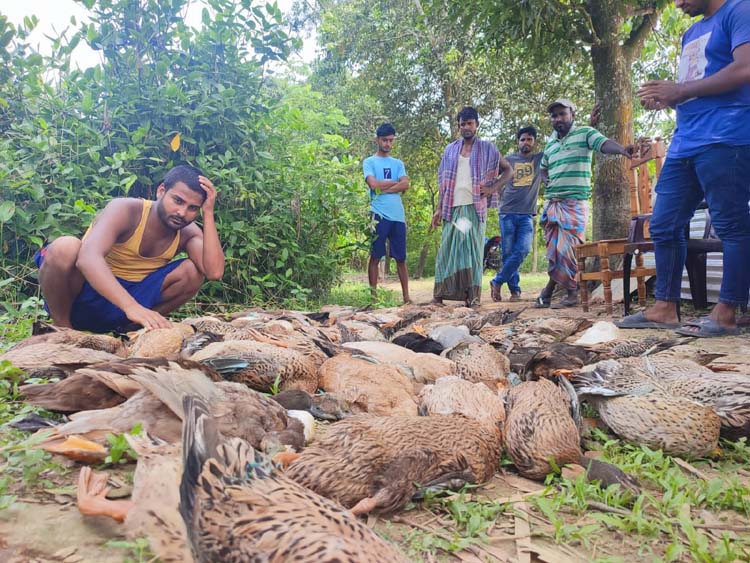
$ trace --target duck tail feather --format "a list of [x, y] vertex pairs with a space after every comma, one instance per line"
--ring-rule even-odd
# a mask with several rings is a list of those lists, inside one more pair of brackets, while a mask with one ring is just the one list
[[313, 337], [313, 341], [317, 347], [321, 349], [328, 357], [333, 357], [339, 354], [351, 354], [351, 351], [346, 348], [335, 343], [328, 338], [321, 338]]
[[233, 357], [224, 357], [220, 358], [209, 358], [200, 362], [223, 376], [231, 375], [239, 371], [246, 369], [250, 366], [250, 362], [246, 359]]
[[192, 529], [195, 516], [196, 492], [204, 466], [208, 460], [215, 457], [218, 444], [221, 438], [215, 423], [209, 412], [205, 403], [200, 399], [192, 395], [186, 395], [183, 399], [183, 424], [182, 433], [183, 471], [180, 486], [180, 512], [188, 530]]

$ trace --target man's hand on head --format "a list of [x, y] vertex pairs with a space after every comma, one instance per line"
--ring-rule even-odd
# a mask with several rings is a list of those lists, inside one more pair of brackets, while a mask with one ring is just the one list
[[217, 192], [212, 182], [208, 178], [203, 176], [199, 176], [199, 182], [202, 188], [206, 194], [206, 198], [202, 206], [202, 213], [213, 212], [217, 196]]

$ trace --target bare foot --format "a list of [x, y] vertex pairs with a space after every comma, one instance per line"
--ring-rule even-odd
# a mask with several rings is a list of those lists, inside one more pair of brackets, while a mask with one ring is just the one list
[[[735, 331], [738, 325], [736, 317], [736, 306], [722, 303], [717, 303], [707, 317], [715, 322], [722, 329], [726, 329], [730, 331]], [[686, 332], [693, 332], [698, 333], [702, 331], [701, 327], [690, 325], [685, 325], [682, 330]]]
[[644, 317], [649, 321], [665, 323], [679, 323], [679, 318], [677, 312], [677, 304], [673, 302], [663, 301], [657, 300], [654, 304], [643, 311]]

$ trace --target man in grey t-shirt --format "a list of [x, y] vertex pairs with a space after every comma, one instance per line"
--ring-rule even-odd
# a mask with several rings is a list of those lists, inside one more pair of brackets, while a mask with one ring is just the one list
[[519, 301], [521, 296], [519, 268], [530, 251], [533, 240], [533, 217], [537, 211], [537, 202], [541, 180], [540, 165], [542, 154], [533, 152], [537, 134], [535, 127], [524, 127], [517, 132], [518, 152], [505, 157], [513, 169], [512, 179], [503, 190], [499, 207], [499, 219], [502, 242], [503, 267], [490, 282], [492, 299], [497, 302], [502, 300], [501, 288], [503, 284], [507, 283], [511, 294], [510, 301]]

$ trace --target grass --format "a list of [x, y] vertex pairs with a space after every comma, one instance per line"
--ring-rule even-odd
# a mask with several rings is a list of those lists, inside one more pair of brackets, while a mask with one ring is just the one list
[[[593, 538], [601, 537], [605, 531], [636, 540], [639, 558], [668, 561], [691, 559], [708, 563], [750, 560], [750, 537], [747, 532], [741, 536], [729, 530], [719, 530], [725, 524], [745, 524], [750, 514], [750, 487], [747, 481], [726, 470], [738, 463], [749, 464], [750, 460], [745, 442], [726, 446], [729, 451], [729, 461], [694, 461], [694, 465], [709, 475], [709, 479], [704, 480], [684, 472], [671, 457], [645, 447], [636, 447], [612, 438], [600, 431], [595, 431], [595, 444], [603, 451], [606, 459], [640, 480], [643, 491], [636, 499], [616, 486], [605, 490], [586, 482], [583, 476], [571, 481], [557, 477], [551, 478], [549, 494], [532, 497], [529, 501], [549, 523], [545, 533], [557, 543], [579, 543], [587, 547]], [[570, 526], [570, 515], [587, 523]], [[611, 511], [592, 512], [592, 508], [610, 507]], [[717, 530], [708, 529], [708, 525], [717, 526]]]
[[151, 551], [148, 539], [144, 538], [138, 538], [133, 541], [113, 540], [106, 542], [105, 546], [109, 548], [114, 548], [126, 550], [123, 563], [152, 563], [158, 560]]

